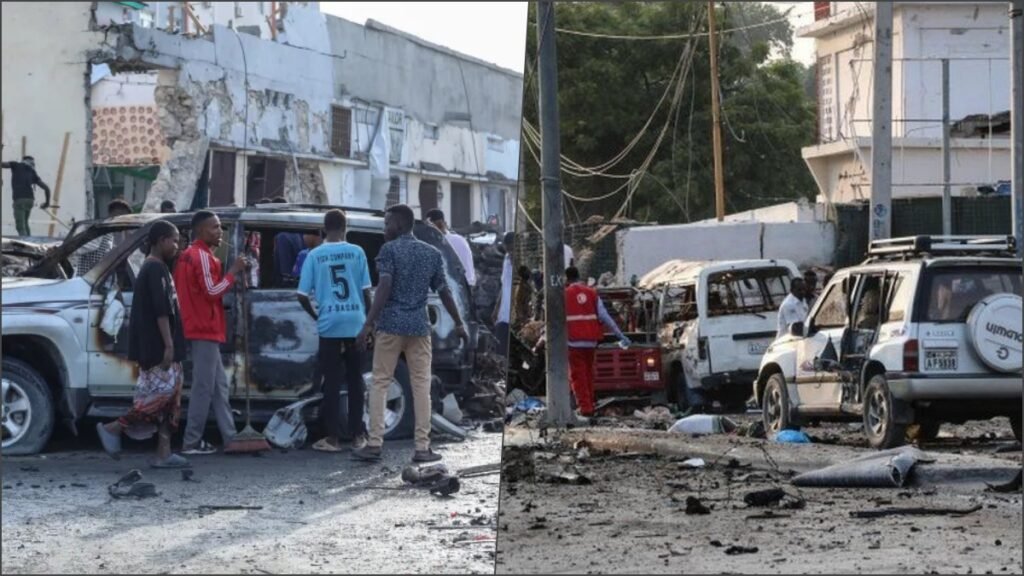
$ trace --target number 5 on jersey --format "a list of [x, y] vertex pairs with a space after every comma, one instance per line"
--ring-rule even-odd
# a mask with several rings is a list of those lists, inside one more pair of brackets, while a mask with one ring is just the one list
[[349, 285], [346, 275], [346, 264], [330, 265], [331, 276], [334, 289], [334, 296], [340, 301], [344, 301], [348, 299], [350, 294]]

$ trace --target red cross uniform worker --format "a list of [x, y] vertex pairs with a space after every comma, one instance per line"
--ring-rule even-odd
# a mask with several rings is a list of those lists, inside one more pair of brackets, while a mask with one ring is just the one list
[[593, 415], [595, 408], [593, 367], [596, 349], [604, 338], [605, 328], [614, 333], [624, 347], [632, 343], [624, 336], [607, 311], [596, 290], [580, 282], [579, 273], [575, 267], [569, 267], [566, 271], [567, 286], [565, 292], [568, 340], [570, 383], [581, 416], [588, 417]]

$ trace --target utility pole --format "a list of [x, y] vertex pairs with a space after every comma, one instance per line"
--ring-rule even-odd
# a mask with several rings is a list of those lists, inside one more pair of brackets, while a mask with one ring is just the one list
[[712, 98], [712, 123], [716, 210], [716, 217], [719, 222], [723, 221], [725, 216], [725, 200], [720, 111], [720, 98], [719, 75], [715, 15], [715, 5], [714, 1], [708, 1], [709, 42]]
[[891, 237], [892, 155], [891, 125], [892, 119], [892, 45], [893, 5], [889, 2], [875, 2], [875, 30], [874, 43], [872, 110], [872, 160], [871, 173], [870, 240], [887, 239]]
[[952, 235], [952, 201], [951, 197], [950, 128], [950, 108], [949, 59], [941, 59], [942, 70], [942, 150], [943, 182], [942, 211], [943, 235]]
[[539, 111], [541, 128], [542, 176], [544, 247], [546, 354], [547, 425], [563, 429], [573, 417], [570, 401], [569, 384], [567, 335], [564, 294], [563, 204], [560, 183], [560, 142], [557, 78], [557, 56], [555, 40], [555, 16], [553, 0], [541, 0], [538, 4], [537, 40], [538, 46]]
[[1022, 245], [1024, 230], [1024, 0], [1013, 0], [1010, 6], [1011, 34], [1011, 54], [1010, 58], [1011, 76], [1011, 163], [1012, 200], [1013, 234], [1016, 240], [1018, 257], [1024, 253], [1024, 245]]

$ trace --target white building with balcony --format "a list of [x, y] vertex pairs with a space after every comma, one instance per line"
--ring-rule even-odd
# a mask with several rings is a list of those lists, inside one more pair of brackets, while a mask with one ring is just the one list
[[[949, 102], [951, 130], [951, 188], [953, 196], [978, 194], [978, 186], [992, 185], [1010, 177], [1009, 114], [1010, 87], [1009, 80], [1010, 35], [1007, 2], [895, 2], [893, 29], [893, 159], [893, 198], [940, 196], [943, 190], [942, 145], [943, 59], [949, 60]], [[817, 62], [818, 143], [803, 149], [803, 156], [819, 187], [819, 202], [851, 202], [870, 199], [874, 2], [815, 2], [815, 22], [797, 29], [797, 36], [815, 39]]]

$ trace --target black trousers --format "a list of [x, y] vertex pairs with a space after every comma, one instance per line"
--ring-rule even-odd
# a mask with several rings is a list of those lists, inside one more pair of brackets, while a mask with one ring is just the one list
[[330, 436], [343, 437], [340, 420], [340, 391], [343, 384], [347, 384], [348, 410], [347, 426], [349, 434], [352, 438], [365, 433], [365, 427], [363, 422], [365, 387], [362, 375], [362, 354], [358, 349], [354, 338], [328, 338], [320, 337], [318, 351], [319, 369], [323, 378], [323, 399], [321, 405], [326, 434]]

